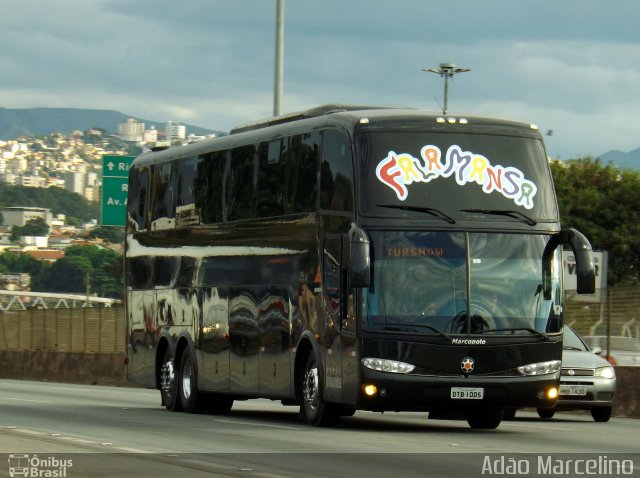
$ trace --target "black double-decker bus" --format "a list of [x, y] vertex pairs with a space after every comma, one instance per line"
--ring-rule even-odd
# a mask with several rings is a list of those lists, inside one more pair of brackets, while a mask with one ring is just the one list
[[229, 412], [235, 400], [264, 397], [299, 406], [310, 425], [330, 425], [358, 410], [462, 412], [472, 428], [497, 428], [506, 409], [553, 407], [556, 400], [562, 350], [563, 302], [561, 250], [565, 245], [575, 252], [579, 293], [593, 292], [594, 276], [591, 246], [580, 232], [561, 229], [553, 184], [541, 135], [533, 125], [487, 117], [438, 115], [407, 109], [365, 108], [330, 105], [237, 128], [227, 136], [140, 155], [130, 169], [125, 267], [127, 292], [128, 376], [131, 381], [160, 390], [163, 405], [170, 410]]

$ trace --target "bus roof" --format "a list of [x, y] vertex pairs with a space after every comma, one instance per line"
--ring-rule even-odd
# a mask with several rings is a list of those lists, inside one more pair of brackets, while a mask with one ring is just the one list
[[378, 106], [366, 106], [335, 104], [328, 104], [306, 110], [271, 118], [256, 122], [238, 126], [232, 129], [229, 135], [202, 141], [184, 146], [145, 153], [135, 159], [134, 166], [197, 155], [220, 149], [230, 148], [253, 142], [269, 140], [281, 136], [331, 126], [341, 126], [350, 130], [359, 125], [365, 128], [423, 127], [430, 126], [435, 130], [447, 129], [456, 125], [471, 129], [493, 130], [495, 132], [541, 135], [535, 125], [516, 120], [487, 116], [432, 112], [410, 108], [401, 108]]

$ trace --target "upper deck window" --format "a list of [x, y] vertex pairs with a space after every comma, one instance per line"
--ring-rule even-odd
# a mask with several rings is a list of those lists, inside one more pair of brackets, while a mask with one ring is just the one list
[[358, 163], [362, 185], [360, 192], [362, 214], [391, 217], [413, 217], [420, 213], [406, 209], [433, 208], [455, 219], [478, 217], [478, 210], [515, 211], [535, 220], [557, 220], [558, 216], [551, 178], [542, 142], [536, 138], [491, 134], [408, 131], [364, 131], [357, 136]]

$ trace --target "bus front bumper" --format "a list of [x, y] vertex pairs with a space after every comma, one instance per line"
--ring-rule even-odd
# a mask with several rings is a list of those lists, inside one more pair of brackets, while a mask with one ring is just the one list
[[505, 377], [487, 376], [426, 376], [395, 374], [371, 371], [366, 371], [362, 376], [357, 408], [372, 411], [427, 411], [435, 409], [443, 409], [458, 410], [474, 408], [551, 408], [556, 404], [559, 379], [559, 373], [536, 376], [509, 376]]

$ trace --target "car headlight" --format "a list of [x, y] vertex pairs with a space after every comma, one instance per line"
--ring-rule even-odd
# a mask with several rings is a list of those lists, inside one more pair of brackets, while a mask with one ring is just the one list
[[404, 374], [409, 373], [415, 369], [415, 366], [407, 363], [396, 361], [384, 359], [372, 358], [363, 358], [361, 361], [364, 366], [370, 369], [378, 371], [394, 373], [399, 373]]
[[523, 375], [528, 376], [550, 374], [554, 373], [560, 370], [561, 364], [561, 360], [553, 360], [555, 361], [550, 361], [530, 364], [521, 366], [516, 369]]
[[596, 377], [600, 377], [608, 379], [614, 379], [615, 377], [615, 371], [614, 367], [608, 366], [604, 366], [606, 367], [601, 367], [596, 369], [595, 371], [595, 375]]

